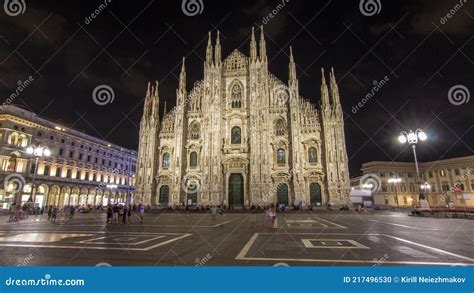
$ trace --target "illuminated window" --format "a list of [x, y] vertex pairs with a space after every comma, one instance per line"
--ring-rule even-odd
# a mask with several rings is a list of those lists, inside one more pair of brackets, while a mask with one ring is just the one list
[[162, 167], [165, 168], [169, 168], [169, 161], [170, 157], [169, 153], [164, 153], [162, 159]]
[[192, 140], [196, 140], [200, 138], [200, 127], [198, 123], [193, 123], [190, 129], [190, 137]]
[[282, 148], [281, 148], [277, 150], [277, 164], [284, 164], [286, 163], [286, 159], [285, 150]]
[[240, 85], [239, 84], [235, 84], [232, 88], [231, 97], [231, 107], [234, 108], [241, 108], [242, 102], [242, 89]]
[[231, 144], [240, 144], [241, 142], [241, 128], [237, 126], [234, 126], [231, 130]]
[[308, 151], [308, 160], [310, 164], [314, 164], [317, 163], [317, 153], [316, 148], [312, 147], [310, 147]]

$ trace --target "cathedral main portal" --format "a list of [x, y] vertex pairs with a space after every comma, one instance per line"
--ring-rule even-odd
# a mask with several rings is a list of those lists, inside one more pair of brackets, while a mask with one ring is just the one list
[[228, 199], [229, 207], [242, 206], [244, 205], [244, 180], [242, 174], [238, 173], [233, 173], [229, 175], [228, 188]]

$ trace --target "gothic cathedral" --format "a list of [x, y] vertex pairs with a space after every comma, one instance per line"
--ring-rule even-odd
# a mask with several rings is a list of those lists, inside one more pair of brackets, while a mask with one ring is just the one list
[[191, 92], [186, 89], [186, 75], [184, 58], [182, 65], [177, 92], [176, 106], [169, 112], [165, 110], [160, 121], [158, 85], [148, 86], [140, 128], [136, 190], [134, 201], [155, 206], [192, 204], [201, 205], [221, 204], [235, 207], [275, 203], [288, 205], [317, 206], [348, 204], [350, 189], [343, 117], [338, 89], [333, 70], [329, 73], [329, 87], [322, 69], [320, 105], [315, 105], [299, 95], [298, 82], [293, 54], [290, 47], [289, 73], [288, 84], [284, 83], [269, 72], [263, 28], [258, 45], [252, 28], [249, 58], [236, 49], [222, 61], [219, 31], [213, 48], [209, 32], [203, 80], [196, 82]]

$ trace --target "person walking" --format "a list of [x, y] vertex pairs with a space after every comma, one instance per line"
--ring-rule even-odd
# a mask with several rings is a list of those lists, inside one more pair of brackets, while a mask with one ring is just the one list
[[52, 220], [51, 219], [52, 213], [52, 208], [51, 204], [48, 208], [48, 213], [47, 211], [48, 217], [48, 221]]
[[138, 211], [140, 219], [140, 223], [143, 223], [144, 219], [144, 215], [145, 207], [141, 202], [138, 206]]
[[112, 208], [110, 204], [108, 206], [107, 204], [107, 209], [106, 213], [107, 215], [107, 219], [106, 223], [112, 223]]
[[121, 209], [122, 213], [121, 216], [122, 224], [127, 224], [127, 220], [128, 206], [126, 205], [124, 205], [122, 211]]
[[213, 226], [217, 225], [216, 224], [216, 217], [218, 210], [218, 208], [214, 205], [213, 205], [210, 210], [211, 220]]
[[76, 206], [72, 205], [70, 207], [70, 219], [74, 219], [75, 211], [75, 207]]
[[126, 215], [125, 210], [126, 206], [120, 206], [119, 209], [119, 222], [122, 222], [122, 224], [125, 224]]
[[132, 206], [128, 207], [126, 217], [127, 215], [127, 223], [130, 224], [131, 222], [132, 208], [130, 207]]
[[119, 208], [117, 204], [115, 204], [112, 209], [113, 215], [112, 220], [113, 224], [118, 224], [118, 218]]
[[57, 217], [58, 209], [55, 205], [52, 209], [51, 216], [51, 220], [54, 224], [55, 222]]
[[271, 220], [272, 218], [271, 227], [273, 228], [277, 228], [277, 216], [276, 218], [277, 213], [276, 208], [272, 203], [271, 208]]

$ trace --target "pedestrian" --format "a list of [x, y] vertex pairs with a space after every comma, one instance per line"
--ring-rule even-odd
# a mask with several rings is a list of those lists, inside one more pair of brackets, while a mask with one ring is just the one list
[[48, 221], [52, 220], [51, 219], [52, 213], [52, 207], [51, 204], [48, 208]]
[[266, 209], [265, 212], [264, 220], [265, 224], [266, 227], [270, 227], [271, 225], [271, 209], [270, 207]]
[[132, 211], [130, 206], [127, 211], [127, 223], [130, 224], [131, 220]]
[[144, 217], [145, 206], [141, 203], [138, 206], [138, 211], [140, 219], [140, 223], [143, 223]]
[[119, 208], [117, 204], [115, 204], [112, 209], [113, 215], [112, 220], [113, 224], [117, 224], [118, 222], [118, 218]]
[[257, 211], [255, 205], [252, 204], [250, 208], [251, 215], [250, 222], [250, 227], [255, 227], [255, 226], [257, 219], [256, 213]]
[[127, 207], [125, 204], [120, 210], [119, 215], [120, 213], [120, 219], [122, 222], [122, 224], [127, 224], [126, 219], [127, 221]]
[[74, 219], [75, 211], [75, 206], [71, 205], [70, 208], [70, 219]]
[[213, 226], [217, 225], [216, 224], [216, 217], [218, 210], [218, 208], [214, 205], [213, 205], [210, 210], [211, 220]]
[[271, 208], [271, 216], [272, 222], [271, 224], [272, 228], [277, 228], [277, 219], [276, 215], [277, 215], [276, 209], [273, 205], [272, 203]]
[[107, 212], [106, 210], [107, 218], [107, 222], [105, 223], [112, 223], [112, 208], [110, 204], [108, 204], [107, 207]]
[[51, 220], [54, 224], [55, 222], [57, 217], [58, 209], [55, 205], [52, 209], [51, 216]]

